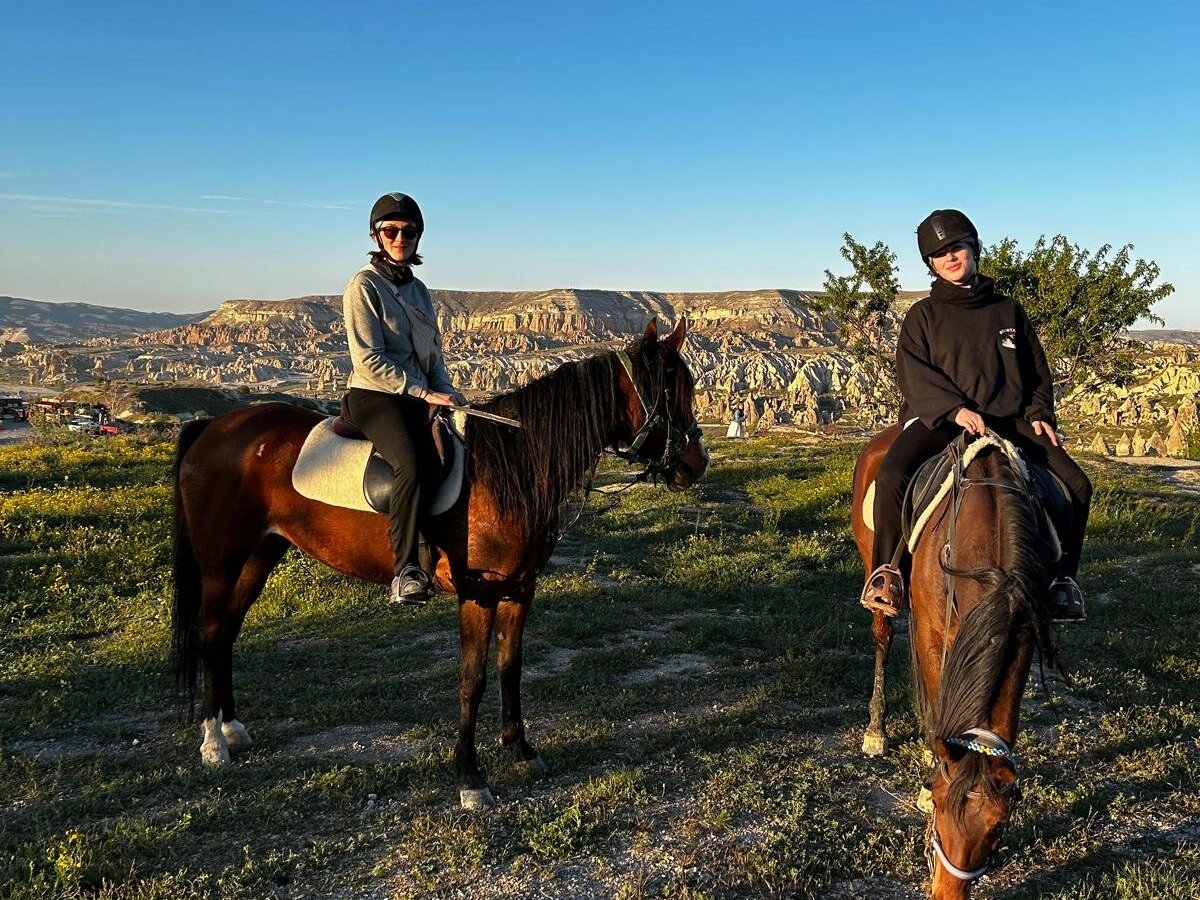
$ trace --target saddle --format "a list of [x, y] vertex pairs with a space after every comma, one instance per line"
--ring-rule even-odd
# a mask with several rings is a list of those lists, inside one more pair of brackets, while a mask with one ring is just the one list
[[[953, 488], [956, 471], [963, 474], [969, 465], [986, 447], [998, 447], [1012, 462], [1024, 481], [1038, 517], [1043, 535], [1051, 545], [1054, 558], [1061, 556], [1060, 534], [1070, 527], [1070, 495], [1065, 485], [1047, 468], [1030, 460], [1010, 441], [991, 433], [968, 443], [965, 431], [943, 451], [927, 460], [920, 466], [908, 485], [902, 510], [902, 528], [907, 549], [912, 552], [938, 506]], [[875, 486], [873, 481], [863, 500], [864, 522], [874, 531], [873, 512]]]
[[[309, 433], [293, 467], [292, 480], [294, 489], [304, 497], [330, 505], [370, 512], [387, 514], [394, 475], [392, 468], [374, 448], [360, 429], [349, 418], [347, 400], [343, 395], [340, 415], [322, 420]], [[461, 491], [465, 466], [465, 416], [447, 415], [434, 409], [430, 418], [431, 434], [441, 462], [441, 486], [430, 508], [430, 516], [439, 515], [453, 506]]]

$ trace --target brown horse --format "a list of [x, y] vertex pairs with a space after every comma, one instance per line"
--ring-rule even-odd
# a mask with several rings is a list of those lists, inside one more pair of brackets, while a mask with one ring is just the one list
[[[931, 896], [940, 900], [969, 897], [971, 884], [985, 873], [999, 843], [1017, 797], [1014, 753], [1020, 703], [1035, 648], [1048, 665], [1056, 662], [1048, 612], [1051, 559], [1028, 493], [1024, 471], [998, 446], [986, 446], [971, 459], [955, 490], [935, 508], [911, 556], [909, 635], [915, 703], [935, 767], [921, 799], [933, 802], [926, 842], [932, 877]], [[873, 535], [862, 514], [863, 500], [885, 454], [902, 429], [896, 424], [871, 440], [856, 462], [853, 492], [853, 530], [865, 568], [869, 573]], [[872, 632], [876, 650], [874, 685], [863, 751], [878, 756], [886, 751], [885, 671], [893, 632], [892, 619], [873, 611]]]
[[[629, 348], [567, 364], [525, 387], [497, 397], [479, 408], [518, 419], [523, 429], [477, 420], [470, 425], [466, 483], [456, 506], [427, 522], [424, 532], [434, 558], [437, 586], [458, 596], [460, 647], [460, 716], [455, 758], [461, 804], [471, 809], [495, 804], [478, 766], [475, 741], [478, 705], [484, 691], [489, 647], [494, 632], [502, 700], [502, 742], [517, 759], [541, 770], [544, 764], [526, 738], [520, 700], [523, 631], [539, 575], [558, 541], [560, 503], [589, 479], [604, 448], [628, 445], [627, 457], [641, 460], [673, 490], [683, 490], [702, 477], [709, 461], [693, 411], [694, 381], [679, 353], [687, 330], [684, 321], [660, 341], [655, 320]], [[289, 545], [346, 574], [385, 585], [393, 578], [393, 555], [386, 516], [336, 507], [306, 499], [293, 490], [291, 474], [299, 449], [320, 415], [274, 402], [187, 424], [180, 435], [174, 469], [175, 493], [173, 641], [177, 672], [190, 709], [200, 662], [204, 672], [202, 760], [215, 766], [229, 762], [229, 748], [250, 744], [249, 735], [237, 716], [232, 683], [232, 647], [248, 610]]]

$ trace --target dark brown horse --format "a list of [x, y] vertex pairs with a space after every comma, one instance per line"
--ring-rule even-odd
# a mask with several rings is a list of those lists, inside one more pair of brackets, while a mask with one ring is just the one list
[[[520, 700], [523, 632], [538, 578], [559, 538], [559, 504], [588, 479], [605, 447], [627, 446], [674, 490], [682, 490], [701, 478], [709, 461], [693, 411], [694, 381], [679, 353], [687, 330], [683, 321], [662, 341], [652, 320], [642, 337], [626, 349], [567, 364], [527, 386], [494, 399], [480, 408], [520, 420], [522, 430], [475, 419], [470, 426], [466, 485], [456, 506], [427, 523], [425, 534], [436, 561], [438, 587], [458, 596], [461, 658], [459, 735], [455, 754], [460, 800], [465, 807], [491, 806], [495, 802], [477, 765], [476, 714], [485, 686], [489, 645], [495, 633], [502, 700], [502, 741], [516, 759], [539, 769], [545, 766], [526, 738]], [[254, 406], [213, 419], [189, 423], [180, 435], [175, 464], [175, 510], [173, 639], [178, 673], [191, 705], [199, 663], [204, 671], [202, 759], [212, 766], [229, 762], [229, 748], [251, 743], [235, 709], [231, 651], [246, 613], [289, 545], [346, 574], [388, 585], [394, 569], [386, 516], [331, 506], [301, 497], [292, 487], [291, 471], [306, 436], [320, 415], [277, 402]]]
[[[963, 474], [956, 510], [953, 495], [941, 501], [922, 533], [911, 558], [909, 633], [915, 704], [933, 759], [933, 772], [921, 799], [933, 802], [927, 840], [932, 878], [931, 896], [943, 900], [968, 897], [972, 883], [984, 873], [997, 848], [1017, 795], [1014, 747], [1017, 738], [1020, 701], [1036, 648], [1048, 665], [1056, 662], [1047, 606], [1051, 571], [1048, 549], [1027, 493], [1024, 472], [997, 446], [982, 446]], [[866, 571], [870, 571], [872, 534], [862, 515], [863, 499], [887, 451], [901, 430], [896, 424], [869, 442], [856, 463], [853, 497], [853, 531]], [[872, 629], [876, 651], [874, 686], [863, 750], [872, 756], [886, 751], [885, 671], [893, 632], [892, 620], [874, 611]]]

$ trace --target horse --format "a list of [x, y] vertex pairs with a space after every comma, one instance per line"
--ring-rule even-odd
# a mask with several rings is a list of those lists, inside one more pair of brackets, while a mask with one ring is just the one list
[[[925, 839], [932, 880], [929, 895], [937, 900], [969, 897], [972, 883], [987, 872], [1019, 795], [1014, 747], [1018, 735], [1020, 702], [1035, 651], [1046, 665], [1057, 665], [1048, 603], [1054, 556], [1042, 532], [1022, 462], [1013, 462], [1000, 441], [984, 438], [963, 453], [968, 464], [951, 491], [932, 511], [911, 555], [909, 638], [914, 704], [934, 764], [919, 804], [930, 816]], [[864, 501], [881, 463], [903, 426], [897, 423], [869, 442], [856, 461], [853, 485], [853, 532], [866, 572], [870, 573], [873, 533], [863, 514]], [[880, 611], [872, 611], [875, 670], [869, 722], [863, 738], [863, 753], [881, 756], [887, 749], [885, 676], [894, 622]]]
[[[709, 458], [693, 410], [694, 380], [680, 353], [687, 325], [682, 319], [668, 336], [660, 340], [656, 319], [628, 347], [565, 364], [538, 380], [479, 405], [479, 409], [518, 419], [521, 428], [475, 419], [469, 431], [464, 487], [454, 506], [423, 524], [438, 589], [457, 595], [460, 649], [459, 723], [455, 762], [460, 803], [465, 808], [488, 808], [496, 802], [477, 763], [476, 718], [485, 686], [490, 641], [495, 633], [502, 708], [502, 743], [517, 760], [540, 772], [547, 767], [527, 738], [521, 705], [522, 637], [539, 576], [560, 537], [560, 505], [575, 490], [588, 488], [602, 452], [608, 447], [647, 466], [641, 477], [661, 478], [671, 491], [684, 490], [703, 477]], [[172, 640], [177, 682], [188, 709], [194, 712], [197, 672], [203, 666], [201, 760], [214, 767], [230, 763], [230, 751], [253, 743], [235, 707], [231, 651], [248, 610], [289, 546], [345, 574], [386, 586], [392, 579], [394, 556], [385, 515], [336, 507], [304, 498], [292, 487], [291, 472], [308, 432], [322, 420], [319, 414], [285, 403], [266, 403], [186, 424], [180, 433], [173, 467], [174, 507]]]

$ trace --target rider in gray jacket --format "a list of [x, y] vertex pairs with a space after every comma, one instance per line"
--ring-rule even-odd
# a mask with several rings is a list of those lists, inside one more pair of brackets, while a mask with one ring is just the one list
[[429, 425], [430, 407], [466, 403], [447, 374], [436, 317], [428, 289], [411, 271], [422, 262], [416, 251], [425, 224], [417, 202], [403, 193], [388, 193], [378, 199], [370, 214], [370, 234], [379, 249], [371, 254], [371, 262], [354, 274], [343, 295], [343, 312], [353, 369], [349, 382], [348, 406], [351, 418], [394, 470], [394, 480], [390, 503], [390, 535], [395, 555], [395, 575], [391, 588], [392, 603], [424, 603], [432, 594], [431, 577], [419, 565], [418, 529], [437, 491], [440, 463]]

